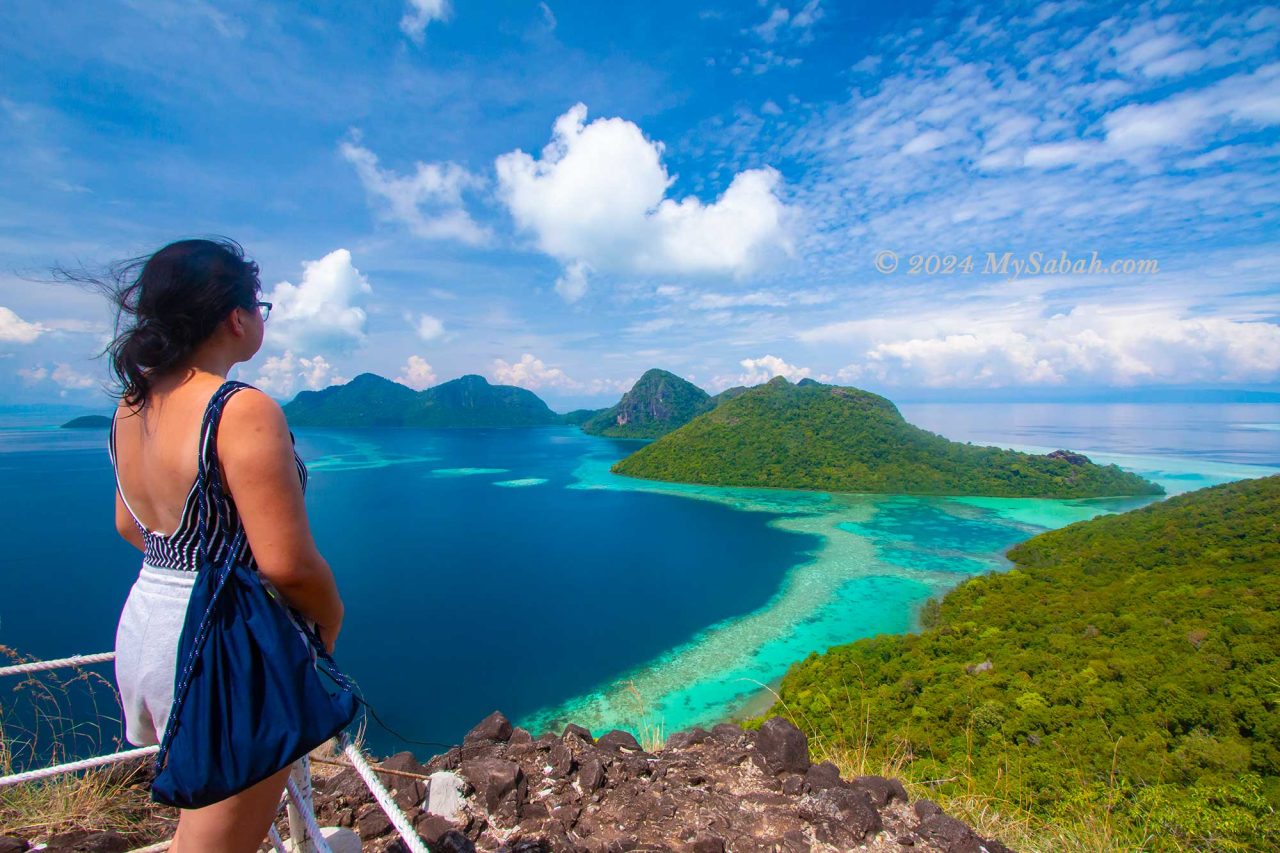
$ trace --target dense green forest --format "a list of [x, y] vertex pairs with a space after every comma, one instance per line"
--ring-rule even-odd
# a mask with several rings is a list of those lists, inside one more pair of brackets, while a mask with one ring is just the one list
[[860, 744], [882, 758], [907, 756], [904, 771], [910, 779], [957, 780], [983, 791], [1016, 790], [1026, 808], [1046, 818], [1083, 807], [1095, 809], [1132, 838], [1150, 837], [1150, 849], [1280, 850], [1280, 551], [1280, 475], [1204, 489], [1119, 515], [1100, 517], [1037, 536], [1009, 550], [1015, 569], [971, 579], [923, 611], [921, 634], [878, 636], [811, 655], [788, 670], [770, 716], [785, 714], [826, 743]]
[[726, 486], [759, 486], [832, 491], [913, 494], [1075, 498], [1163, 493], [1160, 487], [1114, 465], [1100, 466], [1077, 454], [1038, 455], [955, 442], [907, 423], [891, 401], [866, 391], [808, 381], [795, 385], [777, 376], [769, 382], [741, 392], [613, 465], [613, 472], [640, 478]]
[[533, 392], [516, 386], [492, 385], [482, 376], [471, 374], [419, 391], [371, 373], [363, 373], [346, 383], [319, 390], [301, 392], [283, 408], [292, 427], [482, 427], [531, 426], [566, 423], [565, 417], [555, 413]]
[[667, 371], [654, 368], [645, 372], [616, 405], [597, 414], [583, 424], [583, 430], [589, 434], [625, 438], [657, 438], [687, 423], [696, 416], [715, 406], [715, 398], [686, 380]]

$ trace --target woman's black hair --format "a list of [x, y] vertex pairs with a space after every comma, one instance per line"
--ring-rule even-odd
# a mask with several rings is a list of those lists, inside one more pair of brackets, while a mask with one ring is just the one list
[[168, 244], [152, 254], [116, 262], [101, 276], [56, 267], [53, 274], [61, 281], [87, 286], [105, 295], [115, 307], [115, 337], [103, 352], [111, 357], [112, 372], [119, 385], [118, 395], [129, 407], [140, 407], [149, 397], [152, 375], [160, 374], [179, 364], [213, 333], [219, 323], [236, 307], [252, 309], [261, 289], [258, 264], [245, 258], [241, 245], [227, 238], [184, 239]]

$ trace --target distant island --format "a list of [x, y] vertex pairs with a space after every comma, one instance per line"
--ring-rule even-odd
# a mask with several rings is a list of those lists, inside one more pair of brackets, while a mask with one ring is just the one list
[[491, 384], [482, 376], [471, 373], [420, 392], [372, 373], [363, 373], [345, 384], [332, 386], [318, 391], [302, 391], [283, 408], [291, 425], [303, 427], [499, 427], [536, 426], [575, 423], [554, 412], [534, 392], [515, 386]]
[[1163, 488], [1114, 465], [1099, 466], [1080, 454], [1063, 450], [1041, 455], [955, 442], [907, 423], [890, 400], [856, 388], [828, 385], [808, 379], [794, 385], [781, 376], [741, 392], [612, 465], [613, 472], [639, 478], [722, 486], [773, 487], [825, 491], [1005, 497], [1076, 498], [1164, 494]]
[[782, 680], [775, 707], [748, 726], [775, 714], [787, 714], [812, 737], [849, 752], [870, 767], [893, 764], [909, 780], [945, 780], [937, 790], [943, 802], [981, 799], [985, 807], [1026, 809], [1059, 837], [1105, 823], [1110, 849], [1138, 849], [1157, 836], [1178, 849], [1262, 850], [1280, 843], [1280, 668], [1280, 474], [1206, 488], [1128, 512], [1080, 522], [1030, 538], [1009, 550], [1014, 569], [973, 578], [922, 609], [922, 633], [876, 636], [816, 653], [793, 665]]
[[85, 415], [73, 419], [61, 425], [62, 429], [109, 429], [112, 424], [112, 418], [101, 415]]
[[603, 410], [580, 409], [560, 415], [528, 388], [491, 384], [481, 375], [469, 374], [420, 391], [368, 372], [344, 384], [298, 394], [283, 409], [294, 427], [525, 427], [575, 424], [590, 434], [621, 438], [656, 439], [613, 465], [613, 472], [638, 478], [724, 486], [771, 487], [826, 491], [1006, 497], [1076, 498], [1164, 494], [1161, 487], [1114, 465], [1098, 466], [1082, 454], [1061, 450], [1045, 456], [956, 442], [908, 424], [890, 400], [856, 388], [828, 385], [807, 378], [794, 385], [781, 376], [755, 387], [733, 387], [713, 396], [671, 372], [650, 368], [614, 406]]
[[584, 431], [590, 434], [622, 438], [657, 438], [682, 426], [698, 415], [715, 407], [719, 400], [688, 381], [665, 370], [655, 368], [646, 371], [616, 405], [597, 414], [582, 424]]

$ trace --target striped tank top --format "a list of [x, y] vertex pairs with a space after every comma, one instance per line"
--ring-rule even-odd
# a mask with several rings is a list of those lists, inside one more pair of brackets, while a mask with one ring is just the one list
[[[113, 414], [108, 449], [121, 499], [144, 539], [143, 563], [153, 568], [195, 572], [199, 567], [198, 513], [202, 503], [207, 519], [206, 539], [208, 560], [219, 562], [242, 527], [234, 502], [230, 497], [206, 484], [200, 489], [199, 476], [187, 495], [177, 529], [168, 535], [147, 530], [130, 507], [121, 487], [117, 462], [115, 418]], [[213, 471], [218, 462], [216, 451], [217, 426], [227, 400], [238, 391], [255, 386], [229, 379], [221, 385], [210, 399], [202, 421], [199, 452], [207, 471]], [[242, 538], [237, 561], [257, 568], [246, 536]], [[294, 459], [302, 487], [305, 493], [308, 477], [307, 468], [295, 449]]]

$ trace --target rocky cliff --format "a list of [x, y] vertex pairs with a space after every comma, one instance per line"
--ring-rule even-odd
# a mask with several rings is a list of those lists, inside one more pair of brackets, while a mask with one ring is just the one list
[[[910, 801], [900, 781], [873, 776], [844, 779], [832, 763], [811, 764], [805, 734], [782, 718], [772, 718], [755, 732], [731, 724], [674, 733], [660, 750], [647, 754], [631, 734], [616, 730], [595, 739], [582, 727], [570, 724], [562, 734], [532, 737], [495, 711], [465, 736], [463, 743], [421, 764], [407, 751], [387, 759], [381, 767], [399, 772], [382, 776], [432, 851], [502, 851], [506, 853], [621, 853], [625, 851], [678, 851], [682, 853], [821, 853], [918, 850], [972, 853], [1008, 851], [1003, 844], [983, 839], [928, 800]], [[317, 811], [322, 824], [354, 826], [369, 851], [402, 851], [404, 846], [353, 770], [347, 769], [317, 783]]]
[[[911, 802], [900, 781], [876, 776], [842, 778], [833, 763], [811, 764], [806, 736], [782, 717], [771, 718], [755, 732], [728, 723], [671, 734], [659, 751], [646, 752], [631, 734], [617, 729], [596, 739], [584, 728], [570, 723], [560, 735], [547, 733], [536, 739], [495, 711], [471, 730], [461, 743], [423, 763], [407, 751], [375, 763], [381, 780], [433, 853], [640, 853], [842, 853], [846, 851], [944, 851], [948, 853], [1012, 853], [1003, 843], [985, 839], [926, 799]], [[27, 851], [121, 853], [171, 837], [178, 810], [145, 801], [151, 762], [149, 758], [101, 772], [127, 789], [120, 796], [142, 803], [128, 833], [59, 826], [51, 835], [28, 838], [0, 834], [0, 853]], [[312, 762], [316, 811], [320, 825], [351, 827], [359, 835], [363, 851], [406, 853], [407, 849], [355, 770], [332, 759]], [[283, 838], [289, 835], [283, 811], [277, 825]]]

